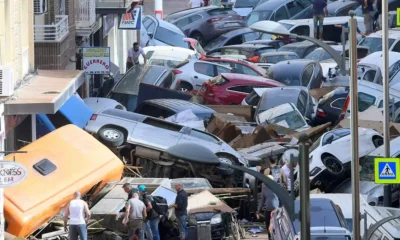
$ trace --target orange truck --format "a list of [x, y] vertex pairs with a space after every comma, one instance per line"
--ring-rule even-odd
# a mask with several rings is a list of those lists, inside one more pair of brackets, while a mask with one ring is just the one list
[[15, 161], [27, 167], [28, 175], [21, 183], [5, 189], [4, 194], [4, 208], [7, 227], [6, 232], [16, 236], [27, 237], [60, 212], [72, 198], [75, 191], [79, 191], [84, 195], [89, 192], [95, 196], [105, 184], [121, 180], [124, 165], [120, 159], [106, 147], [85, 131], [73, 125], [67, 125], [52, 132], [19, 150], [28, 152], [24, 154], [11, 154], [6, 156], [4, 160]]

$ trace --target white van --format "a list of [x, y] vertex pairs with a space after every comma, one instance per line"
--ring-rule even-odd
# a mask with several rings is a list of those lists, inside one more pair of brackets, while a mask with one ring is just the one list
[[[400, 209], [392, 208], [371, 206], [367, 204], [366, 196], [360, 195], [360, 214], [366, 214], [367, 223], [368, 229], [373, 224], [387, 217], [393, 216], [400, 215]], [[352, 231], [352, 204], [348, 204], [352, 201], [352, 194], [336, 194], [310, 194], [310, 198], [324, 198], [329, 199], [339, 206], [343, 214], [350, 229], [348, 230]], [[370, 239], [371, 240], [396, 240], [400, 239], [400, 218], [389, 222], [385, 224], [376, 230]], [[364, 219], [362, 219], [360, 224], [361, 228], [361, 236], [365, 235], [364, 223]]]
[[[361, 46], [370, 47], [371, 52], [382, 51], [382, 31], [378, 31], [374, 33], [372, 33], [369, 35], [358, 44]], [[388, 30], [388, 45], [389, 51], [398, 52], [400, 52], [400, 27]]]
[[[291, 32], [293, 34], [301, 35], [305, 36], [314, 37], [314, 24], [313, 19], [300, 19], [296, 20], [281, 20], [278, 22]], [[334, 27], [334, 25], [343, 24], [349, 21], [349, 17], [329, 17], [324, 19], [323, 23], [324, 27], [324, 37], [323, 35], [325, 41], [330, 41], [341, 42], [341, 28]], [[358, 27], [361, 32], [365, 32], [364, 18], [360, 17], [354, 17], [357, 19]], [[358, 37], [361, 38], [361, 36]]]

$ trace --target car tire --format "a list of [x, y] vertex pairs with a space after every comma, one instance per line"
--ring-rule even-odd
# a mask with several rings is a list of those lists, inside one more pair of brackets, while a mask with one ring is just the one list
[[125, 137], [123, 132], [122, 131], [115, 128], [106, 127], [101, 129], [100, 129], [98, 133], [99, 137], [103, 143], [109, 146], [116, 147], [120, 146], [123, 144]]
[[383, 145], [384, 143], [384, 141], [382, 137], [378, 136], [374, 136], [372, 139], [373, 143], [375, 147], [376, 148], [377, 148]]
[[329, 172], [334, 175], [339, 175], [343, 173], [344, 169], [344, 167], [341, 161], [335, 157], [331, 155], [326, 155], [322, 158], [322, 162], [326, 168], [328, 172]]
[[192, 34], [191, 37], [191, 38], [196, 39], [201, 46], [203, 46], [204, 40], [204, 38], [202, 34], [198, 32], [196, 32]]
[[192, 85], [186, 82], [181, 82], [180, 86], [181, 85], [180, 89], [181, 87], [181, 92], [185, 92], [192, 91], [193, 89], [193, 87], [191, 86]]

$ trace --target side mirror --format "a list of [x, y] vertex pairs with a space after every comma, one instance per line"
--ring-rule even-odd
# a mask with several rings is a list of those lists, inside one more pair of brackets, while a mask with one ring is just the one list
[[151, 33], [146, 34], [152, 39], [153, 38], [153, 34]]

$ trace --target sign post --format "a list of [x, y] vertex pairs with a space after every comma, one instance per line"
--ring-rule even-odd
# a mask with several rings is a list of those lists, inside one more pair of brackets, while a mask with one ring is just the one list
[[[11, 161], [4, 161], [3, 159], [0, 163], [0, 240], [4, 240], [5, 236], [5, 229], [4, 206], [4, 188], [16, 185], [22, 181], [26, 178], [28, 173], [27, 168], [19, 163]], [[13, 153], [25, 153], [27, 152], [15, 152]]]

